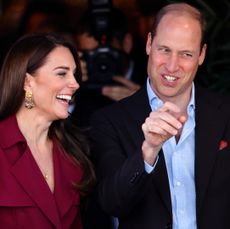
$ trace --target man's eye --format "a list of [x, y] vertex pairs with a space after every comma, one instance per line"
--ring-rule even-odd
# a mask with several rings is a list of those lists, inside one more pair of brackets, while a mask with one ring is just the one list
[[192, 57], [194, 56], [190, 53], [183, 53], [183, 56], [188, 57]]
[[159, 51], [163, 53], [168, 53], [169, 51], [169, 49], [167, 48], [161, 47], [163, 48], [159, 48]]

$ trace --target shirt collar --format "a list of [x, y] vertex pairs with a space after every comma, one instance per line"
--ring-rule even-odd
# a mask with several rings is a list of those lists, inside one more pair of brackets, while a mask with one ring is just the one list
[[[152, 111], [156, 111], [157, 109], [163, 105], [163, 101], [158, 97], [152, 89], [150, 85], [150, 80], [148, 76], [147, 81], [147, 85], [146, 83], [148, 97], [149, 103], [151, 107]], [[189, 116], [195, 109], [195, 87], [193, 82], [192, 85], [192, 92], [191, 97], [189, 103], [187, 107], [187, 112]]]

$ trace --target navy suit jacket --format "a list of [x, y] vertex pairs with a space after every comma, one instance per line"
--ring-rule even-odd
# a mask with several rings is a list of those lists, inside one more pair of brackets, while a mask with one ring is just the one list
[[[159, 154], [159, 159], [153, 172], [150, 175], [145, 172], [141, 150], [141, 146], [144, 138], [141, 126], [151, 111], [147, 96], [146, 88], [143, 88], [132, 96], [96, 112], [93, 116], [91, 121], [92, 127], [91, 135], [93, 147], [92, 157], [95, 164], [99, 182], [96, 192], [96, 200], [100, 207], [109, 215], [113, 215], [119, 218], [120, 224], [119, 228], [126, 229], [151, 229], [172, 228], [172, 212], [168, 179], [164, 157], [162, 150]], [[195, 173], [196, 203], [197, 225], [198, 229], [230, 229], [230, 144], [230, 99], [196, 87], [195, 96], [195, 118], [196, 122], [195, 133]], [[221, 141], [225, 143], [224, 148], [220, 145]]]

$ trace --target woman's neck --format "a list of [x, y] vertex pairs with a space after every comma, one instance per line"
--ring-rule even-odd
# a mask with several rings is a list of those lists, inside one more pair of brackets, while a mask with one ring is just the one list
[[33, 142], [37, 144], [43, 144], [47, 142], [48, 140], [48, 132], [51, 122], [46, 121], [43, 117], [36, 114], [33, 110], [29, 110], [25, 108], [26, 109], [21, 109], [17, 112], [16, 117], [18, 124], [20, 130], [28, 142]]

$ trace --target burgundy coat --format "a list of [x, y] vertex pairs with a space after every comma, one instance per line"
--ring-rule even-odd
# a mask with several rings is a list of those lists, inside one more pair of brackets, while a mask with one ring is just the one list
[[53, 150], [54, 172], [55, 186], [53, 194], [50, 190], [40, 170], [33, 157], [24, 137], [20, 131], [15, 116], [12, 116], [0, 122], [0, 222], [1, 228], [14, 229], [20, 228], [27, 229], [49, 229], [53, 228], [62, 229], [68, 229], [73, 228], [78, 229], [82, 229], [79, 207], [80, 199], [80, 195], [72, 185], [77, 182], [82, 178], [82, 172], [81, 168], [76, 166], [71, 160], [64, 156], [57, 146], [57, 143], [53, 142]]

